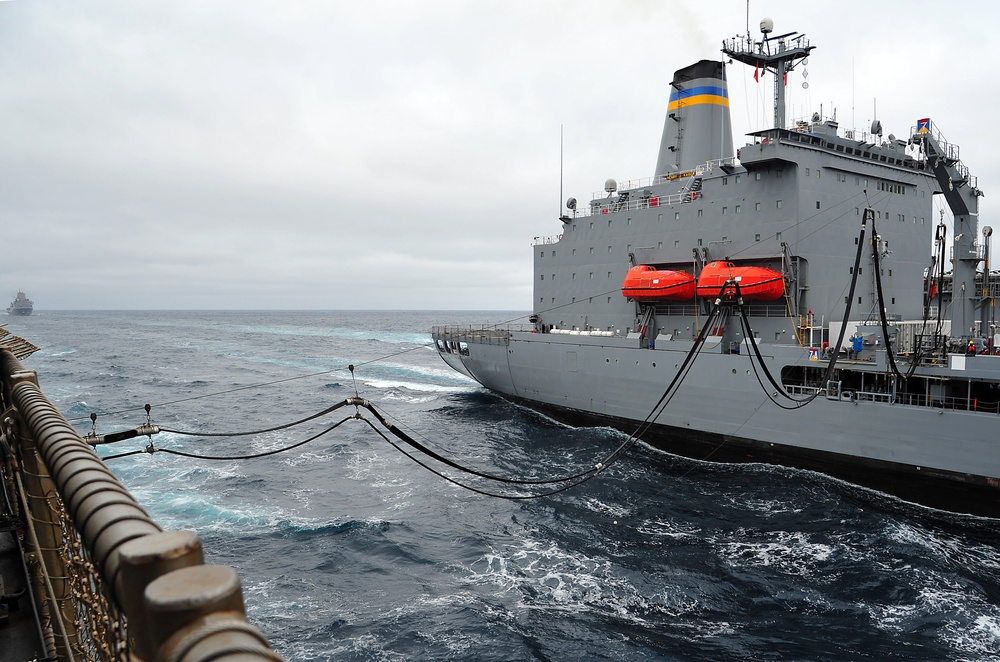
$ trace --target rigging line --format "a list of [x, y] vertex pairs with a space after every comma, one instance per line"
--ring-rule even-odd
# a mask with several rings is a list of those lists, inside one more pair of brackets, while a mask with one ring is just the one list
[[715, 322], [720, 310], [721, 296], [725, 289], [724, 285], [711, 312], [708, 316], [691, 349], [686, 356], [684, 361], [660, 398], [643, 421], [618, 448], [609, 455], [606, 461], [606, 466], [616, 463], [628, 449], [640, 440], [641, 436], [651, 427], [653, 422], [663, 413], [689, 372], [693, 362], [704, 346], [704, 342], [708, 331]]
[[[874, 224], [874, 211], [871, 207], [867, 207], [864, 212], [858, 238], [858, 248], [856, 252], [853, 274], [850, 284], [848, 299], [837, 343], [832, 346], [831, 358], [823, 379], [824, 385], [828, 384], [833, 375], [849, 320], [858, 277], [858, 273], [864, 246], [864, 239], [868, 220], [872, 219]], [[765, 387], [765, 392], [773, 402], [780, 407], [788, 409], [795, 409], [804, 406], [818, 397], [819, 391], [815, 392], [802, 401], [790, 395], [778, 384], [766, 365], [758, 347], [748, 317], [742, 307], [742, 296], [741, 298], [741, 317], [745, 335], [750, 341], [751, 347], [768, 379], [778, 392], [788, 399], [800, 404], [794, 407], [785, 407], [773, 399]], [[751, 363], [756, 375], [757, 369], [751, 356]], [[739, 294], [739, 284], [736, 282], [736, 289]]]
[[270, 428], [252, 431], [236, 432], [211, 432], [211, 433], [192, 431], [178, 430], [165, 427], [159, 427], [160, 432], [167, 432], [187, 436], [210, 437], [233, 437], [254, 435], [277, 431], [293, 427], [326, 415], [338, 409], [351, 403], [348, 399], [323, 410], [307, 417], [295, 421]]
[[[532, 315], [536, 314], [541, 315], [566, 308], [570, 308], [579, 304], [584, 304], [583, 300], [578, 301], [573, 301], [537, 311], [515, 318], [506, 321], [488, 325], [483, 325], [491, 328], [496, 329], [503, 325], [513, 322], [527, 319]], [[590, 295], [586, 298], [594, 298], [621, 293], [621, 288], [616, 288], [611, 290]]]
[[717, 325], [718, 317], [722, 315], [721, 298], [726, 286], [725, 284], [716, 299], [711, 312], [706, 317], [703, 325], [695, 339], [694, 344], [689, 351], [674, 377], [650, 413], [642, 423], [647, 423], [664, 411], [661, 405], [665, 405], [672, 393], [690, 370], [693, 362], [704, 346], [711, 328]]
[[459, 471], [497, 482], [520, 485], [545, 485], [568, 482], [587, 476], [598, 471], [605, 466], [603, 462], [594, 465], [585, 471], [564, 477], [549, 479], [534, 479], [530, 480], [512, 479], [485, 473], [460, 465], [425, 446], [385, 419], [379, 411], [367, 400], [359, 405], [370, 411], [383, 426], [396, 437], [421, 453]]
[[463, 483], [446, 475], [411, 455], [393, 441], [366, 419], [360, 418], [366, 423], [381, 437], [394, 448], [409, 459], [440, 478], [457, 486], [472, 492], [489, 497], [515, 501], [534, 499], [555, 495], [583, 484], [587, 482], [598, 475], [601, 471], [596, 471], [576, 482], [541, 493], [528, 495], [509, 495], [490, 492]]
[[696, 339], [694, 344], [669, 385], [651, 411], [632, 435], [637, 437], [643, 433], [652, 425], [652, 421], [659, 417], [663, 412], [676, 393], [679, 387], [689, 372], [695, 360], [703, 348], [710, 329], [717, 324], [717, 320], [723, 313], [721, 306], [721, 300], [728, 283], [725, 283], [722, 287], [710, 313], [706, 318], [705, 322]]
[[[871, 205], [867, 205], [868, 201], [867, 194], [867, 189], [862, 192], [862, 193], [866, 195], [866, 206], [870, 206]], [[850, 283], [851, 282], [849, 282], [842, 291], [841, 294], [845, 293], [847, 290]], [[859, 246], [860, 244], [860, 238], [859, 241]], [[806, 236], [810, 236], [812, 235], [808, 235]], [[839, 217], [842, 218], [843, 216]], [[857, 267], [854, 268], [857, 269]], [[816, 233], [811, 233], [814, 234]]]
[[[504, 321], [483, 325], [484, 327], [495, 329], [508, 324], [529, 319], [532, 315], [539, 314], [539, 315], [570, 307], [583, 302], [572, 301], [567, 303], [540, 310], [536, 312], [532, 312]], [[610, 295], [620, 292], [620, 288], [614, 288], [616, 289], [592, 295], [589, 294], [590, 298]]]
[[[840, 215], [812, 231], [800, 237], [794, 242], [788, 242], [789, 247], [793, 247], [798, 243], [816, 234], [827, 227], [849, 215], [849, 210]], [[834, 205], [831, 209], [835, 208], [841, 204], [851, 201], [855, 197], [865, 195], [866, 206], [870, 206], [867, 189], [863, 189], [860, 193]], [[801, 223], [807, 222], [821, 215], [822, 214], [815, 214], [802, 221], [785, 228], [786, 230], [794, 228]], [[890, 193], [883, 193], [881, 197], [890, 198]], [[736, 255], [745, 250], [749, 250], [749, 246], [733, 254]]]
[[142, 449], [111, 455], [99, 457], [103, 461], [104, 461], [126, 457], [143, 453], [148, 452], [147, 450]]
[[[945, 266], [945, 262], [947, 254], [946, 246], [947, 238], [947, 227], [941, 219], [935, 231], [938, 255], [937, 294], [938, 298], [937, 315], [935, 334], [939, 336], [942, 334], [943, 328], [945, 302], [944, 298]], [[952, 294], [949, 306], [954, 302], [954, 264], [952, 270], [953, 275], [952, 282]], [[942, 350], [946, 347], [942, 337]]]
[[[758, 361], [754, 362], [752, 353], [750, 358], [750, 362], [756, 378], [768, 400], [780, 408], [787, 410], [794, 410], [805, 406], [814, 400], [818, 396], [818, 391], [801, 400], [795, 398], [786, 392], [783, 387], [777, 384], [773, 376], [769, 371], [766, 366], [755, 342], [751, 342]], [[762, 381], [758, 367], [758, 362], [774, 389], [774, 394], [772, 394]], [[778, 393], [795, 403], [795, 405], [787, 405], [774, 398]], [[746, 325], [745, 321], [741, 319], [743, 322], [744, 333], [750, 336], [751, 330]]]
[[[742, 328], [745, 336], [750, 341], [752, 352], [750, 356], [750, 362], [756, 377], [770, 401], [781, 408], [790, 410], [800, 408], [812, 402], [818, 395], [818, 390], [801, 400], [787, 393], [784, 388], [775, 378], [768, 368], [758, 345], [746, 311], [739, 283], [735, 282], [735, 286], [737, 294]], [[792, 406], [787, 406], [776, 400], [768, 390], [761, 380], [758, 368], [758, 364], [770, 383], [775, 390], [775, 394], [779, 394], [796, 404]], [[835, 363], [838, 355], [832, 354], [831, 363]], [[828, 369], [828, 375], [833, 373]], [[753, 361], [756, 356], [757, 362]]]
[[358, 390], [355, 372], [355, 367], [352, 363], [348, 367], [351, 377], [355, 392], [355, 397], [360, 399], [360, 395]]
[[[163, 407], [191, 401], [219, 396], [251, 389], [265, 387], [297, 380], [327, 375], [344, 370], [346, 367], [338, 367], [329, 370], [285, 378], [272, 381], [252, 384], [196, 396], [158, 403], [152, 406]], [[356, 367], [376, 363], [420, 349], [432, 349], [435, 345], [428, 343], [355, 364]], [[107, 416], [133, 412], [143, 408], [136, 407], [97, 413], [98, 415]], [[73, 419], [66, 419], [71, 423], [87, 420], [87, 418], [80, 417]]]
[[872, 242], [874, 271], [877, 294], [877, 299], [880, 316], [881, 327], [886, 354], [892, 371], [896, 377], [903, 378], [896, 364], [894, 355], [889, 336], [884, 295], [882, 286], [881, 275], [879, 236], [876, 230], [875, 220], [873, 216], [872, 221]]
[[[737, 294], [740, 313], [740, 320], [744, 335], [749, 340], [751, 347], [750, 362], [758, 382], [762, 387], [766, 396], [776, 405], [784, 409], [796, 409], [806, 405], [816, 397], [817, 392], [802, 400], [795, 398], [786, 392], [783, 387], [779, 385], [768, 369], [756, 341], [753, 330], [749, 322], [749, 318], [745, 310], [741, 291], [739, 287], [739, 283], [734, 281]], [[776, 392], [797, 404], [793, 406], [787, 406], [776, 400], [768, 390], [761, 379], [758, 369], [758, 363]], [[756, 355], [757, 361], [753, 361]]]
[[[762, 400], [732, 434], [722, 435], [722, 440], [703, 457], [699, 459], [695, 458], [690, 458], [702, 462], [709, 462], [711, 457], [731, 439], [736, 437], [736, 435], [764, 405], [767, 400]], [[696, 464], [687, 468], [678, 478], [683, 478], [691, 474], [694, 470], [699, 468]], [[661, 488], [658, 493], [662, 493], [665, 488]], [[751, 358], [750, 364], [753, 365], [753, 359]], [[757, 380], [760, 381], [759, 375]]]
[[[782, 228], [780, 232], [784, 232], [789, 231], [822, 216], [831, 211], [844, 204], [850, 204], [857, 197], [868, 194], [866, 190], [837, 202], [834, 206], [801, 220], [795, 222]], [[798, 243], [816, 234], [849, 215], [850, 209], [833, 218], [818, 227], [814, 230], [798, 238], [793, 242], [786, 242], [790, 247], [794, 247]], [[750, 245], [731, 254], [730, 257], [734, 257], [750, 249], [754, 246]]]
[[[827, 383], [832, 377], [848, 320], [850, 315], [851, 305], [858, 276], [857, 271], [863, 250], [866, 221], [869, 215], [869, 209], [866, 209], [859, 234], [854, 273], [850, 283], [850, 293], [839, 338], [836, 346], [837, 350], [833, 352], [824, 380]], [[748, 317], [743, 309], [742, 296], [740, 301], [741, 319], [744, 325], [745, 337], [749, 339], [752, 347], [755, 351], [763, 369], [771, 377], [761, 356], [750, 326]], [[759, 404], [736, 430], [733, 434], [723, 436], [721, 441], [706, 455], [701, 460], [706, 461], [727, 443], [727, 441], [735, 436], [763, 406], [766, 401], [762, 400]], [[814, 393], [804, 401], [797, 400], [786, 394], [787, 398], [803, 403], [795, 407], [787, 407], [774, 400], [765, 388], [768, 399], [780, 407], [787, 409], [794, 409], [804, 406], [820, 395], [818, 391]], [[684, 478], [695, 470], [698, 466], [690, 466], [679, 478]], [[750, 359], [759, 383], [763, 386], [755, 364], [751, 355]]]
[[[762, 400], [746, 419], [736, 429], [732, 434], [721, 435], [721, 441], [710, 450], [706, 455], [701, 458], [686, 458], [701, 462], [711, 462], [714, 464], [719, 464], [709, 459], [732, 439], [736, 437], [736, 435], [764, 405], [766, 401]], [[697, 469], [702, 468], [695, 464], [690, 466], [681, 474], [676, 478], [683, 479], [692, 473]], [[657, 495], [663, 493], [667, 487], [662, 487], [656, 493]], [[678, 458], [684, 456], [674, 456]]]
[[840, 329], [837, 342], [833, 347], [831, 360], [824, 378], [825, 382], [829, 382], [832, 377], [837, 358], [839, 354], [847, 328], [854, 299], [863, 249], [867, 220], [874, 217], [874, 210], [870, 207], [866, 207], [863, 215], [858, 237], [858, 243], [853, 270], [853, 275], [849, 289], [848, 300], [845, 308], [843, 322]]
[[[507, 324], [514, 321], [527, 319], [534, 314], [543, 314], [574, 306], [579, 303], [584, 303], [584, 301], [573, 301], [563, 304], [540, 310], [535, 313], [530, 313], [513, 319], [506, 322], [500, 322], [491, 326], [496, 329], [503, 324]], [[611, 290], [587, 296], [589, 298], [600, 297], [620, 293], [621, 289], [617, 288]]]
[[[867, 188], [862, 191], [840, 201], [830, 208], [784, 227], [779, 232], [789, 231], [824, 215], [842, 205], [852, 203], [856, 197], [865, 196], [867, 203]], [[537, 311], [537, 313], [531, 313], [490, 325], [494, 329], [498, 328], [503, 325], [529, 318], [533, 314], [543, 314], [574, 306], [581, 302], [573, 301], [567, 303]], [[787, 242], [790, 247], [794, 247], [798, 243], [825, 229], [835, 223], [848, 216], [850, 210], [848, 210], [800, 237], [793, 242]], [[606, 296], [617, 293], [620, 289], [616, 289], [592, 295], [594, 297]], [[752, 248], [752, 246], [748, 246], [733, 253], [729, 257], [734, 257]], [[888, 201], [890, 196], [887, 192], [883, 197]]]
[[[926, 357], [928, 348], [925, 339], [928, 326], [930, 322], [929, 311], [934, 297], [931, 297], [932, 288], [938, 293], [937, 318], [934, 330], [935, 346], [932, 351], [937, 351], [937, 339], [941, 334], [943, 299], [943, 289], [946, 229], [942, 222], [935, 228], [935, 251], [931, 258], [931, 263], [924, 278], [923, 293], [923, 316], [920, 335], [920, 342], [917, 346], [904, 379], [908, 379], [914, 375], [919, 365]], [[940, 278], [938, 278], [938, 261], [941, 261]]]
[[[577, 475], [583, 477], [580, 481], [553, 492], [549, 492], [540, 496], [554, 494], [587, 481], [619, 461], [632, 446], [639, 441], [641, 436], [652, 424], [655, 419], [663, 412], [689, 371], [694, 359], [700, 352], [707, 334], [720, 310], [720, 300], [717, 298], [713, 310], [706, 318], [705, 323], [687, 356], [658, 402], [653, 407], [642, 423], [620, 445], [607, 455], [604, 461], [596, 465], [587, 476], [587, 471]], [[720, 297], [725, 288], [725, 284], [720, 292]], [[524, 498], [536, 498], [534, 497], [520, 497]]]
[[[446, 458], [424, 446], [389, 422], [368, 401], [356, 402], [346, 401], [336, 407], [330, 408], [326, 413], [346, 404], [351, 404], [368, 409], [389, 431], [418, 451], [448, 466], [473, 475], [498, 482], [521, 485], [548, 485], [578, 481], [573, 485], [580, 484], [608, 466], [601, 462], [584, 472], [556, 479], [538, 480], [521, 480], [504, 478], [476, 471], [462, 466]], [[114, 459], [142, 453], [150, 453], [161, 452], [173, 455], [195, 459], [228, 461], [254, 459], [271, 456], [292, 450], [323, 436], [347, 421], [356, 418], [363, 420], [385, 439], [390, 440], [359, 413], [345, 418], [315, 435], [293, 445], [260, 453], [231, 456], [209, 456], [150, 446], [145, 449], [106, 457], [101, 459]], [[403, 453], [438, 475], [442, 475], [404, 451]], [[536, 496], [544, 496], [557, 493], [563, 490], [555, 490]], [[484, 495], [510, 498], [477, 490]], [[467, 488], [457, 481], [450, 481]], [[288, 425], [273, 429], [284, 429]], [[305, 419], [310, 420], [321, 414]]]
[[[595, 470], [593, 468], [586, 471], [584, 471], [574, 475], [561, 478], [556, 478], [544, 480], [545, 481], [540, 480], [536, 482], [534, 481], [523, 481], [527, 484], [534, 484], [557, 483], [563, 482], [577, 478]], [[418, 437], [423, 440], [423, 444], [429, 448], [432, 444], [440, 448], [440, 444], [435, 444], [433, 440], [429, 439], [416, 430], [409, 426], [403, 424], [401, 425], [397, 425], [401, 430], [404, 426], [409, 431], [406, 433], [411, 435], [414, 437]], [[489, 475], [485, 475], [482, 477], [487, 478], [494, 479], [494, 477]], [[605, 462], [598, 463], [606, 467]], [[399, 419], [399, 415], [394, 415], [394, 418]], [[534, 410], [529, 410], [535, 413]], [[393, 432], [398, 437], [399, 435]]]
[[[207, 456], [162, 448], [149, 447], [141, 451], [135, 451], [131, 453], [146, 452], [151, 453], [160, 452], [183, 457], [195, 459], [228, 461], [254, 459], [271, 456], [292, 450], [313, 441], [335, 429], [345, 422], [356, 417], [352, 415], [345, 418], [313, 436], [290, 446], [254, 454], [231, 456]], [[127, 455], [127, 453], [120, 456], [112, 456], [103, 459], [110, 459]]]
[[[764, 405], [767, 400], [762, 400], [732, 434], [721, 435], [721, 441], [712, 448], [706, 455], [701, 458], [692, 458], [684, 456], [680, 456], [666, 451], [662, 451], [675, 457], [692, 460], [695, 462], [710, 462], [715, 465], [719, 464], [709, 459], [726, 444], [729, 440], [735, 438], [737, 434]], [[676, 479], [683, 479], [698, 469], [705, 468], [695, 464], [690, 464], [690, 466], [679, 475]], [[658, 489], [654, 494], [655, 497], [666, 491], [666, 485]]]

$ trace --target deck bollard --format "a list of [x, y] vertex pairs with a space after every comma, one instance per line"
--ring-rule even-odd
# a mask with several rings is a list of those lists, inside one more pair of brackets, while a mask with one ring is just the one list
[[129, 633], [139, 657], [145, 660], [154, 660], [156, 653], [156, 644], [149, 635], [150, 625], [144, 600], [145, 588], [157, 578], [178, 569], [203, 564], [203, 552], [201, 540], [195, 533], [188, 531], [167, 531], [131, 540], [119, 548], [120, 565], [114, 588], [115, 596], [129, 617]]
[[145, 603], [150, 626], [150, 634], [157, 646], [157, 653], [153, 659], [165, 662], [187, 662], [235, 657], [248, 660], [283, 660], [270, 647], [265, 637], [246, 621], [241, 585], [237, 573], [232, 568], [224, 566], [201, 565], [176, 570], [154, 580], [145, 589]]

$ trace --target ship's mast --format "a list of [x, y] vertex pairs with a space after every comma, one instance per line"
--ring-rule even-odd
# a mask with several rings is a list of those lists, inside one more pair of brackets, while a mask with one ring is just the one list
[[760, 24], [762, 39], [757, 43], [748, 35], [734, 38], [723, 42], [722, 52], [736, 60], [755, 67], [755, 71], [772, 72], [774, 84], [774, 128], [785, 128], [785, 76], [801, 61], [805, 59], [813, 48], [804, 35], [793, 32], [771, 37], [770, 34], [773, 30], [773, 22], [765, 17]]

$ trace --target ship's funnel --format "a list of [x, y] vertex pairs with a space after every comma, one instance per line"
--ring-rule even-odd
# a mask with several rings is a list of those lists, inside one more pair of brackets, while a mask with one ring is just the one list
[[656, 179], [660, 180], [672, 174], [688, 171], [711, 160], [733, 157], [734, 153], [728, 94], [724, 65], [718, 61], [704, 60], [677, 71], [674, 75], [655, 173]]

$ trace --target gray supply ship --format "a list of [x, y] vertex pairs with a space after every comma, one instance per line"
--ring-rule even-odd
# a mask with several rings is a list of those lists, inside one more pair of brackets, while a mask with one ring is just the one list
[[[1000, 361], [994, 305], [1000, 276], [989, 271], [990, 227], [979, 227], [977, 182], [930, 118], [917, 119], [907, 135], [884, 135], [877, 120], [869, 131], [841, 130], [834, 116], [785, 123], [786, 74], [804, 63], [814, 47], [800, 33], [775, 34], [765, 18], [760, 39], [745, 35], [722, 42], [724, 59], [745, 64], [775, 83], [773, 128], [748, 134], [749, 143], [734, 151], [725, 62], [704, 60], [675, 72], [653, 177], [620, 185], [613, 179], [585, 206], [570, 198], [557, 235], [535, 239], [532, 324], [517, 328], [433, 328], [437, 349], [448, 364], [498, 394], [573, 424], [611, 425], [673, 453], [711, 461], [764, 462], [815, 470], [917, 502], [954, 511], [1000, 517]], [[943, 199], [952, 218], [935, 218], [934, 199]]]
[[31, 315], [33, 311], [33, 302], [27, 298], [25, 293], [19, 290], [15, 298], [8, 307], [7, 312], [10, 315], [19, 315], [24, 316]]

